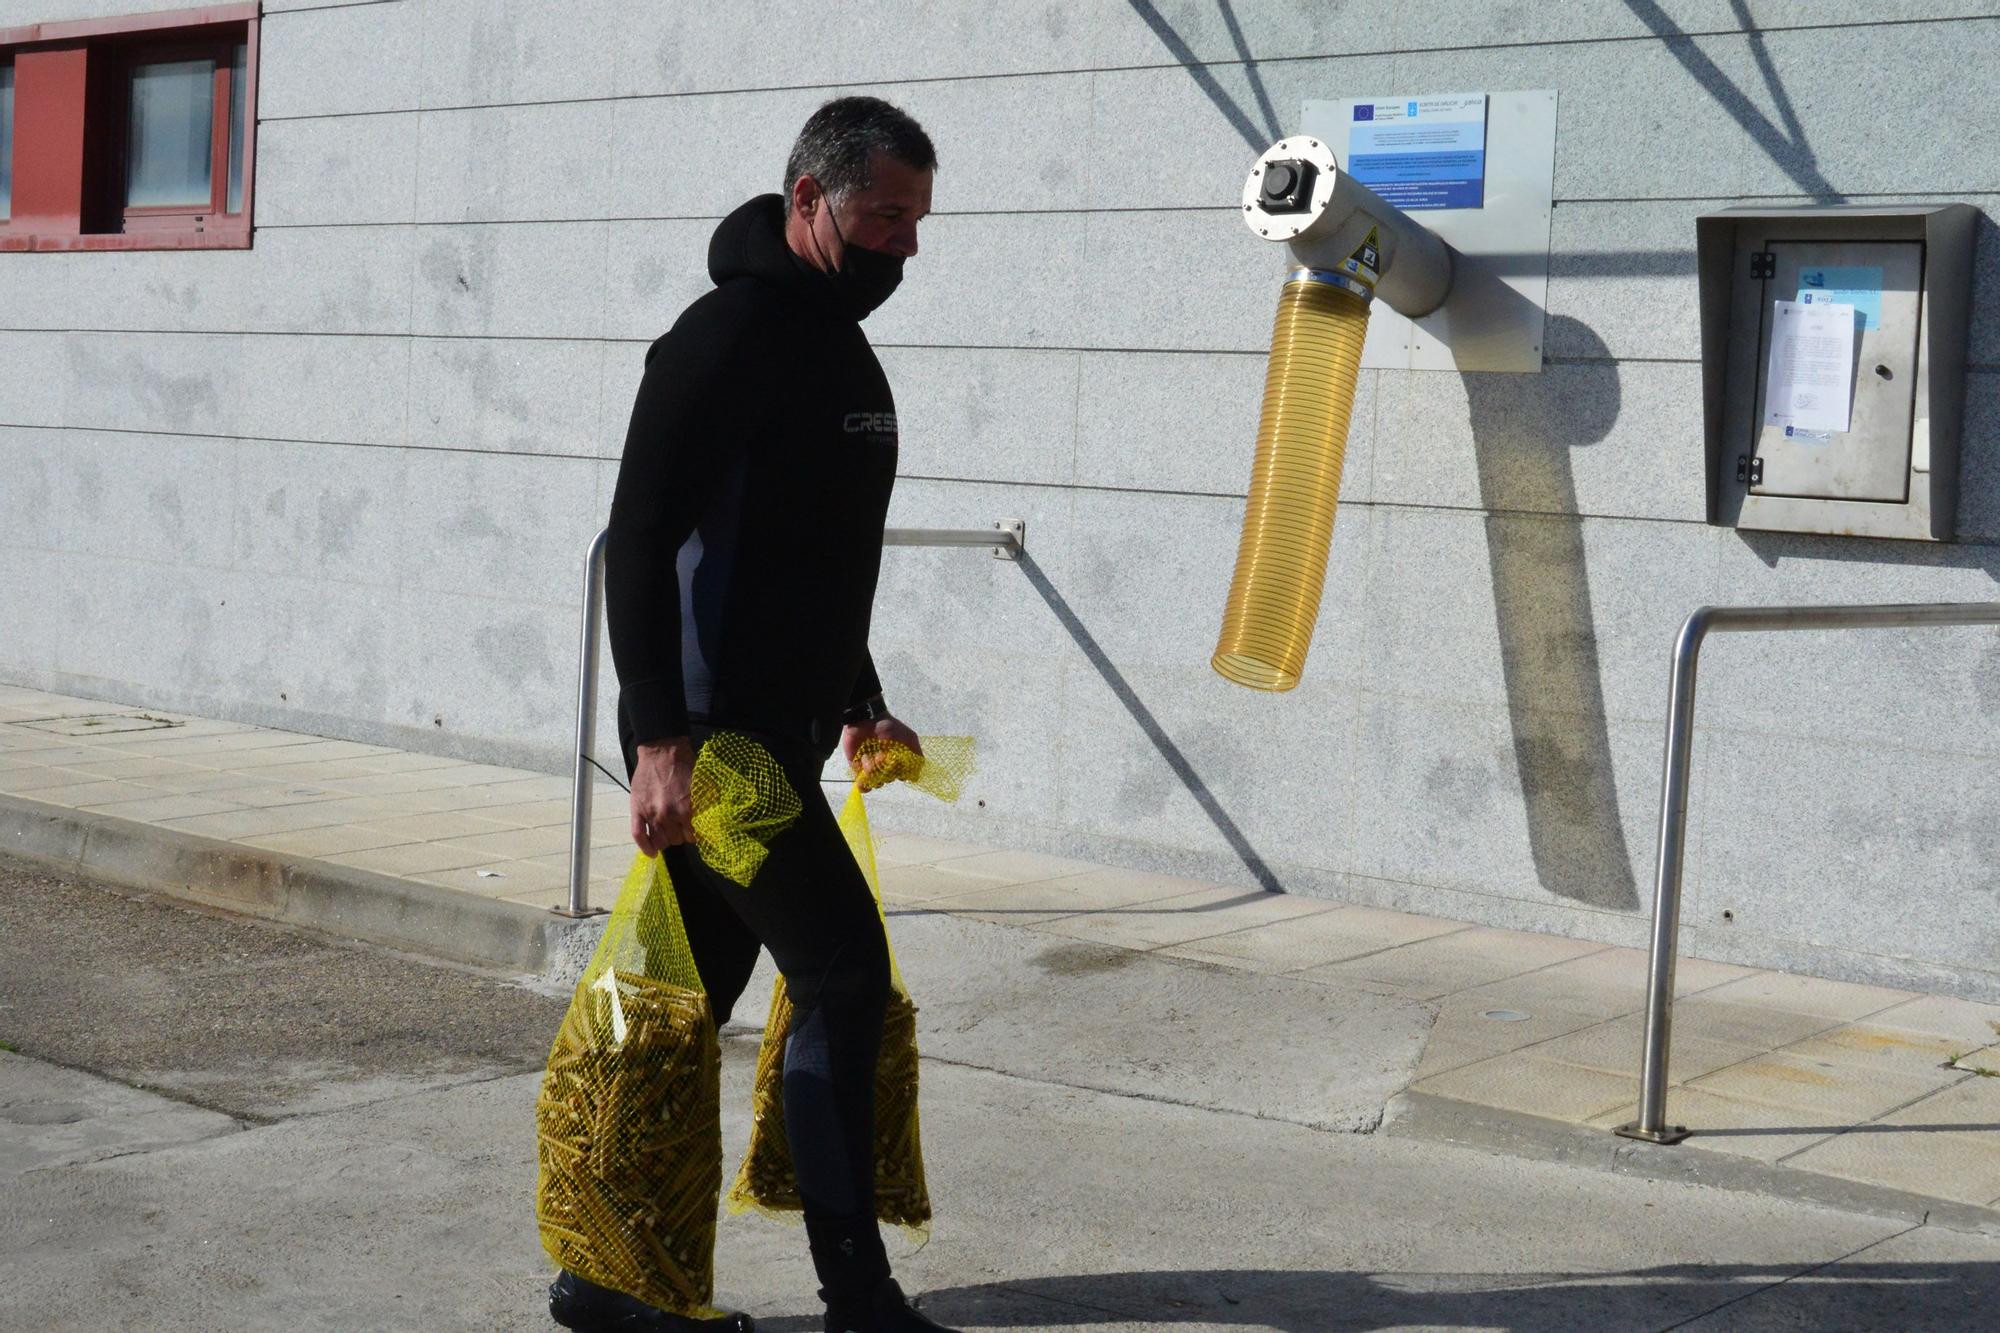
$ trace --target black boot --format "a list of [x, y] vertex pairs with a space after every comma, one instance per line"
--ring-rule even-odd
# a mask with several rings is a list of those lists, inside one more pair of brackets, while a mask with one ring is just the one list
[[885, 1279], [867, 1298], [841, 1300], [822, 1290], [822, 1298], [828, 1300], [825, 1328], [826, 1333], [956, 1333], [922, 1315], [909, 1305], [898, 1283], [891, 1278]]
[[706, 1319], [672, 1313], [649, 1305], [633, 1297], [590, 1282], [564, 1270], [549, 1289], [551, 1317], [561, 1326], [583, 1333], [754, 1333], [754, 1322], [747, 1314], [730, 1313]]

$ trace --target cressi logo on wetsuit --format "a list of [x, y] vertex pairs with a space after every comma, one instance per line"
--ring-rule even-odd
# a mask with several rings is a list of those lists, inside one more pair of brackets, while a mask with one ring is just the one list
[[842, 429], [847, 434], [887, 435], [893, 441], [897, 431], [897, 420], [894, 412], [850, 412], [843, 418]]

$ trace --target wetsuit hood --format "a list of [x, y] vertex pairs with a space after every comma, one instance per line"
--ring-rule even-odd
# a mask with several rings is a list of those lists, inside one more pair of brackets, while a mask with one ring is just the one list
[[731, 212], [716, 228], [709, 245], [708, 263], [710, 276], [718, 287], [741, 277], [753, 277], [793, 296], [830, 310], [839, 310], [838, 298], [826, 276], [796, 255], [785, 240], [782, 196], [772, 193], [754, 197]]

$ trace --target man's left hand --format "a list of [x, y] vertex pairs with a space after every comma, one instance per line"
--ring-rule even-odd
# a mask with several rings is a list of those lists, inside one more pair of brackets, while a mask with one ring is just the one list
[[842, 735], [842, 750], [850, 768], [862, 778], [864, 789], [869, 789], [882, 783], [870, 780], [876, 768], [886, 761], [886, 757], [875, 753], [862, 753], [864, 743], [872, 740], [896, 743], [921, 756], [923, 750], [916, 732], [905, 723], [891, 715], [844, 727]]

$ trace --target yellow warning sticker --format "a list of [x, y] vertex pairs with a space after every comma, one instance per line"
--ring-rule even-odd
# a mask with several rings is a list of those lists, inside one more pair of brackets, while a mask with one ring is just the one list
[[1342, 265], [1344, 271], [1373, 287], [1379, 280], [1380, 271], [1379, 228], [1372, 226], [1364, 240]]

